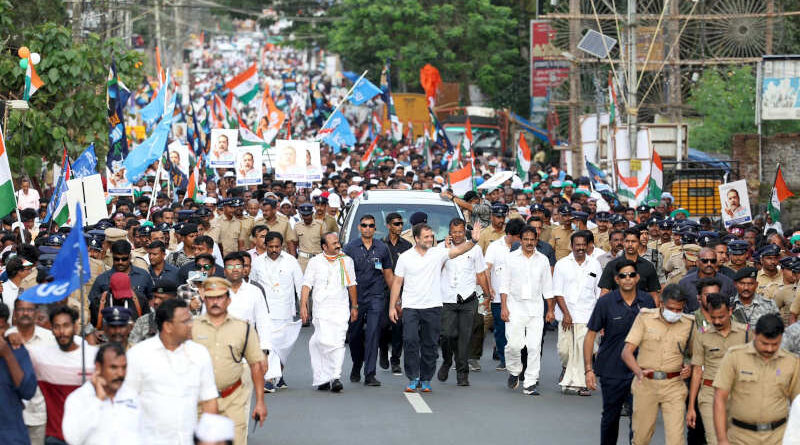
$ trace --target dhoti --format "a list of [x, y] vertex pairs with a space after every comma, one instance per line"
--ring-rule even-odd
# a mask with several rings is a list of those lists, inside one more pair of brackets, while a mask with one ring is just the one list
[[565, 331], [559, 325], [558, 332], [558, 342], [557, 346], [558, 352], [562, 365], [565, 369], [564, 376], [559, 384], [563, 387], [580, 388], [586, 387], [583, 356], [583, 345], [587, 330], [586, 324], [576, 324]]
[[315, 301], [313, 303], [313, 319], [314, 333], [309, 341], [309, 350], [313, 374], [313, 385], [317, 386], [340, 378], [345, 354], [345, 339], [349, 322], [349, 302], [345, 301]]

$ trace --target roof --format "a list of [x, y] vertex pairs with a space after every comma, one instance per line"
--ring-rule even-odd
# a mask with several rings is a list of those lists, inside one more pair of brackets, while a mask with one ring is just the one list
[[368, 204], [380, 204], [384, 203], [391, 204], [414, 204], [437, 205], [452, 205], [451, 202], [440, 197], [438, 193], [427, 191], [386, 190], [368, 190], [358, 197], [356, 201]]

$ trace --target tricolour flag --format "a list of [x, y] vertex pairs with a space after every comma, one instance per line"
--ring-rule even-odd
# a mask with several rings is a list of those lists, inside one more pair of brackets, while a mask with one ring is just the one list
[[617, 168], [618, 184], [618, 196], [627, 198], [631, 205], [638, 205], [643, 200], [648, 183], [639, 184], [639, 180], [636, 176], [628, 177], [623, 176]]
[[198, 167], [195, 165], [191, 172], [188, 180], [188, 184], [187, 191], [185, 197], [190, 198], [195, 201], [197, 201], [197, 179], [199, 176]]
[[659, 154], [654, 149], [653, 153], [648, 187], [648, 192], [645, 198], [646, 203], [653, 201], [657, 203], [660, 201], [663, 190], [663, 165]]
[[380, 84], [381, 82], [382, 98], [386, 107], [386, 116], [389, 121], [391, 130], [390, 137], [395, 143], [400, 141], [403, 135], [402, 130], [402, 125], [396, 113], [394, 101], [391, 92], [390, 60], [388, 58], [381, 73]]
[[59, 189], [55, 191], [55, 206], [52, 217], [54, 223], [59, 227], [69, 223], [68, 189], [67, 182], [71, 177], [71, 171], [68, 160], [63, 171], [62, 177], [59, 182]]
[[448, 172], [450, 186], [455, 196], [462, 196], [473, 189], [472, 167], [469, 163], [460, 168], [452, 171]]
[[780, 203], [794, 194], [788, 189], [788, 188], [783, 178], [781, 169], [779, 163], [776, 174], [774, 185], [772, 189], [770, 202], [768, 202], [767, 209], [773, 221], [776, 222], [780, 219], [781, 208]]
[[247, 104], [258, 94], [258, 76], [256, 64], [253, 64], [245, 71], [237, 75], [223, 86], [232, 92], [242, 103]]
[[286, 119], [286, 114], [277, 107], [272, 97], [268, 85], [265, 89], [260, 105], [258, 109], [256, 135], [268, 144], [271, 144], [282, 127]]
[[520, 131], [517, 147], [516, 166], [517, 174], [523, 181], [527, 181], [532, 159], [530, 149], [522, 132]]
[[16, 207], [16, 202], [11, 173], [2, 130], [0, 128], [0, 218], [4, 217], [13, 211]]
[[23, 96], [23, 100], [28, 101], [33, 94], [40, 88], [45, 84], [39, 77], [35, 69], [33, 63], [29, 55], [26, 71], [25, 82], [25, 87]]
[[[376, 148], [377, 144], [378, 136], [376, 135], [367, 149], [364, 153], [361, 159], [360, 166], [360, 170], [365, 170], [372, 160], [376, 153]], [[380, 151], [380, 149], [377, 150]]]

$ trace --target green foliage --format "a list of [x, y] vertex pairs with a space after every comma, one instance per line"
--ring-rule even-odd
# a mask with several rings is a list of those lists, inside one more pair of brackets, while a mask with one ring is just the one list
[[422, 91], [419, 82], [419, 69], [428, 62], [439, 68], [443, 80], [461, 83], [462, 87], [474, 82], [488, 96], [493, 97], [508, 87], [514, 80], [515, 70], [508, 67], [520, 57], [514, 35], [517, 24], [510, 8], [492, 4], [489, 0], [461, 0], [450, 2], [427, 0], [343, 0], [330, 14], [341, 16], [333, 25], [329, 33], [330, 49], [341, 55], [347, 67], [354, 70], [370, 69], [372, 78], [376, 79], [386, 58], [392, 58], [393, 85], [398, 91], [405, 90]]
[[[13, 46], [0, 47], [0, 99], [21, 99], [25, 80], [25, 72], [18, 65], [17, 47], [22, 44], [41, 54], [41, 61], [35, 68], [45, 85], [30, 99], [28, 111], [10, 110], [5, 139], [13, 172], [20, 172], [22, 161], [27, 168], [37, 168], [34, 162], [21, 160], [27, 156], [59, 162], [62, 149], [65, 145], [73, 158], [94, 141], [98, 158], [104, 159], [108, 144], [107, 111], [105, 101], [106, 81], [112, 54], [116, 60], [120, 79], [132, 89], [139, 85], [145, 74], [142, 53], [127, 50], [120, 40], [105, 40], [93, 34], [80, 43], [73, 45], [70, 29], [51, 22], [17, 29], [13, 21], [6, 29], [19, 43]], [[0, 26], [3, 22], [10, 3], [0, 0]]]

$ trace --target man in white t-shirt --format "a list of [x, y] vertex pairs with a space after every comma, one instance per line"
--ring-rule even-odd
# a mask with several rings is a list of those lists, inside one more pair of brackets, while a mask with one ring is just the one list
[[16, 193], [17, 207], [21, 210], [30, 208], [38, 211], [40, 203], [40, 196], [37, 190], [30, 187], [32, 182], [27, 178], [23, 178], [20, 184], [20, 188]]
[[[399, 256], [395, 271], [395, 278], [392, 284], [389, 312], [390, 321], [397, 322], [401, 311], [403, 316], [403, 343], [405, 372], [410, 382], [405, 388], [405, 392], [414, 392], [418, 389], [426, 393], [432, 391], [430, 381], [435, 371], [437, 355], [437, 344], [439, 340], [442, 317], [441, 270], [446, 261], [459, 256], [469, 251], [475, 246], [480, 235], [480, 223], [476, 223], [468, 240], [460, 245], [446, 249], [433, 249], [434, 234], [432, 228], [424, 223], [413, 225], [412, 231], [416, 245]], [[402, 301], [399, 300], [402, 288]]]

